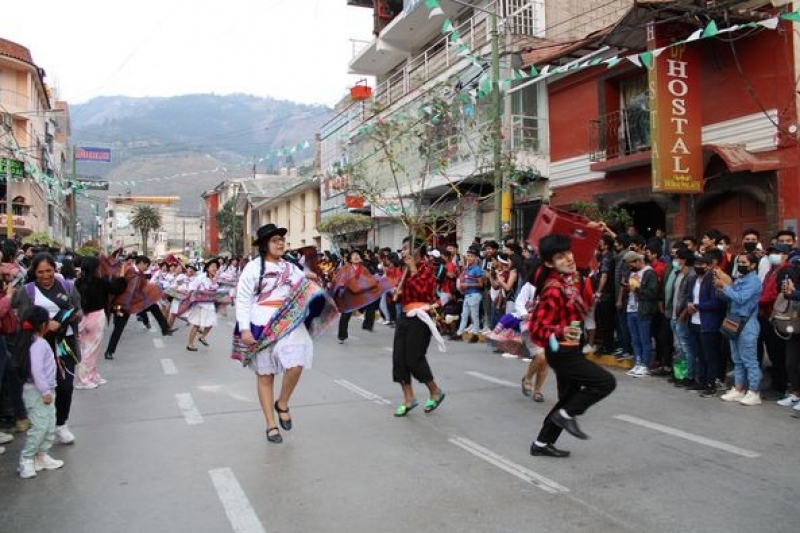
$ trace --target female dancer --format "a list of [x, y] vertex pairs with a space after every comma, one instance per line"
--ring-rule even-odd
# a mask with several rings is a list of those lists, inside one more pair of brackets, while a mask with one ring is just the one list
[[[206, 262], [203, 273], [195, 276], [188, 286], [188, 291], [195, 301], [191, 302], [191, 307], [183, 315], [191, 325], [186, 350], [194, 352], [198, 350], [193, 343], [199, 330], [200, 334], [197, 340], [205, 346], [209, 346], [206, 337], [212, 328], [217, 324], [216, 305], [211, 293], [217, 291], [219, 285], [214, 281], [219, 265], [219, 259], [213, 259]], [[208, 298], [202, 297], [202, 295], [208, 296]]]
[[185, 268], [185, 273], [177, 273], [168, 291], [169, 295], [173, 298], [170, 307], [167, 321], [171, 329], [177, 317], [180, 317], [179, 309], [183, 301], [187, 296], [188, 287], [197, 273], [197, 266], [189, 262]]
[[[309, 280], [317, 277], [312, 273], [305, 273], [284, 259], [286, 229], [267, 224], [259, 229], [254, 245], [258, 247], [260, 257], [248, 263], [241, 274], [237, 288], [236, 309], [237, 326], [234, 332], [233, 358], [252, 368], [257, 374], [258, 395], [267, 425], [267, 440], [276, 444], [283, 441], [275, 419], [275, 411], [279, 412], [278, 422], [284, 430], [291, 430], [292, 424], [288, 403], [304, 368], [310, 367], [313, 359], [313, 346], [309, 332], [315, 335], [320, 334], [336, 317], [335, 304], [317, 284]], [[276, 374], [284, 374], [279, 397], [274, 403], [274, 378]]]
[[382, 295], [390, 290], [387, 279], [374, 276], [363, 262], [362, 254], [357, 250], [353, 250], [348, 254], [349, 263], [341, 267], [337, 272], [331, 284], [330, 291], [341, 314], [339, 321], [338, 335], [339, 343], [343, 344], [348, 338], [348, 325], [353, 312], [359, 309], [364, 311], [364, 322], [362, 328], [368, 331], [373, 331], [376, 310]]

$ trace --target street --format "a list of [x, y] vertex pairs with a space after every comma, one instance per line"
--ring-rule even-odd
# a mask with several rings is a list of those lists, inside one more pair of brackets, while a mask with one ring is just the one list
[[[69, 424], [77, 439], [75, 446], [55, 445], [50, 454], [67, 462], [61, 470], [40, 472], [36, 479], [20, 480], [15, 471], [23, 438], [19, 433], [0, 458], [0, 530], [10, 532], [418, 532], [579, 532], [626, 531], [795, 532], [800, 522], [800, 502], [796, 488], [800, 475], [800, 421], [772, 402], [753, 408], [700, 397], [656, 378], [633, 379], [614, 369], [618, 390], [582, 417], [582, 427], [592, 438], [581, 442], [564, 433], [557, 446], [572, 451], [570, 459], [530, 457], [529, 446], [556, 397], [554, 374], [549, 375], [543, 405], [522, 396], [519, 385], [525, 363], [494, 355], [486, 345], [448, 342], [448, 353], [438, 353], [433, 342], [428, 354], [435, 376], [448, 396], [439, 409], [426, 415], [420, 406], [403, 419], [392, 417], [401, 389], [391, 381], [391, 329], [378, 324], [374, 333], [363, 331], [359, 320], [351, 321], [349, 343], [339, 346], [332, 331], [316, 341], [314, 368], [304, 373], [290, 405], [295, 428], [283, 432], [284, 444], [267, 443], [253, 373], [227, 357], [233, 318], [231, 312], [209, 336], [211, 346], [193, 354], [185, 350], [187, 327], [166, 338], [131, 320], [114, 361], [100, 361], [100, 371], [109, 383], [95, 390], [77, 390]], [[415, 384], [420, 403], [427, 399], [425, 387]]]

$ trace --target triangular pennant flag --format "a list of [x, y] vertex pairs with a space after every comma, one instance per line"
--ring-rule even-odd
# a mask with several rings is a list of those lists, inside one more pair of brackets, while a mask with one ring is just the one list
[[651, 69], [653, 65], [653, 55], [651, 51], [647, 51], [640, 54], [639, 57], [641, 64], [645, 66], [647, 69]]
[[702, 29], [697, 29], [688, 37], [687, 37], [685, 41], [681, 41], [681, 43], [684, 42], [692, 42], [701, 38], [703, 31]]
[[437, 8], [435, 7], [440, 7], [438, 0], [426, 0], [426, 7], [428, 7], [430, 9]]
[[701, 38], [707, 38], [715, 36], [719, 33], [718, 28], [716, 22], [713, 20], [708, 23], [708, 24], [702, 33]]
[[456, 43], [462, 40], [459, 32], [457, 30], [453, 30], [450, 34], [450, 36], [451, 42]]
[[774, 30], [777, 28], [779, 21], [780, 20], [776, 17], [768, 19], [757, 22], [758, 25], [769, 29]]
[[536, 67], [535, 65], [531, 65], [530, 72], [531, 77], [537, 77], [539, 76], [539, 72]]
[[617, 56], [614, 56], [614, 57], [604, 60], [604, 63], [606, 63], [608, 67], [608, 68], [612, 68], [618, 64], [623, 60]]
[[491, 91], [492, 87], [492, 83], [488, 75], [484, 74], [480, 78], [478, 87], [479, 91], [487, 94]]
[[308, 149], [311, 146], [309, 141], [305, 141], [304, 145], [303, 146], [304, 149]]
[[513, 80], [520, 80], [525, 78], [526, 77], [525, 73], [519, 70], [515, 69], [514, 69], [512, 73], [512, 76]]
[[454, 28], [452, 21], [450, 19], [446, 19], [443, 24], [442, 27], [442, 32], [446, 34], [451, 32]]
[[800, 22], [800, 10], [782, 14], [780, 17], [781, 19], [790, 21], [795, 22]]
[[639, 56], [634, 54], [635, 55], [630, 55], [625, 58], [638, 67], [642, 66]]
[[660, 56], [668, 47], [663, 47], [652, 50], [652, 56], [656, 58]]
[[549, 65], [545, 65], [541, 68], [540, 73], [541, 74], [539, 75], [544, 76], [548, 75], [551, 68], [551, 66]]

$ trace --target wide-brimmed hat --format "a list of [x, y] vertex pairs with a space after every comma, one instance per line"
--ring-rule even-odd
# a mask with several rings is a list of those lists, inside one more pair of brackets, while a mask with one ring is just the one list
[[251, 244], [257, 245], [263, 241], [268, 240], [274, 235], [278, 235], [285, 236], [288, 230], [285, 228], [278, 228], [274, 223], [270, 223], [263, 226], [258, 229], [256, 237]]

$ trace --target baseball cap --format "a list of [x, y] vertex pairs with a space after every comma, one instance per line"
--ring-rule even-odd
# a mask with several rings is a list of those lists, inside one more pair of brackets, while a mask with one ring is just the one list
[[768, 250], [786, 254], [790, 254], [792, 250], [790, 246], [786, 244], [782, 243], [776, 243], [778, 244], [771, 245]]
[[623, 258], [626, 264], [637, 260], [644, 260], [644, 256], [641, 254], [639, 254], [634, 251], [630, 251], [626, 252]]

